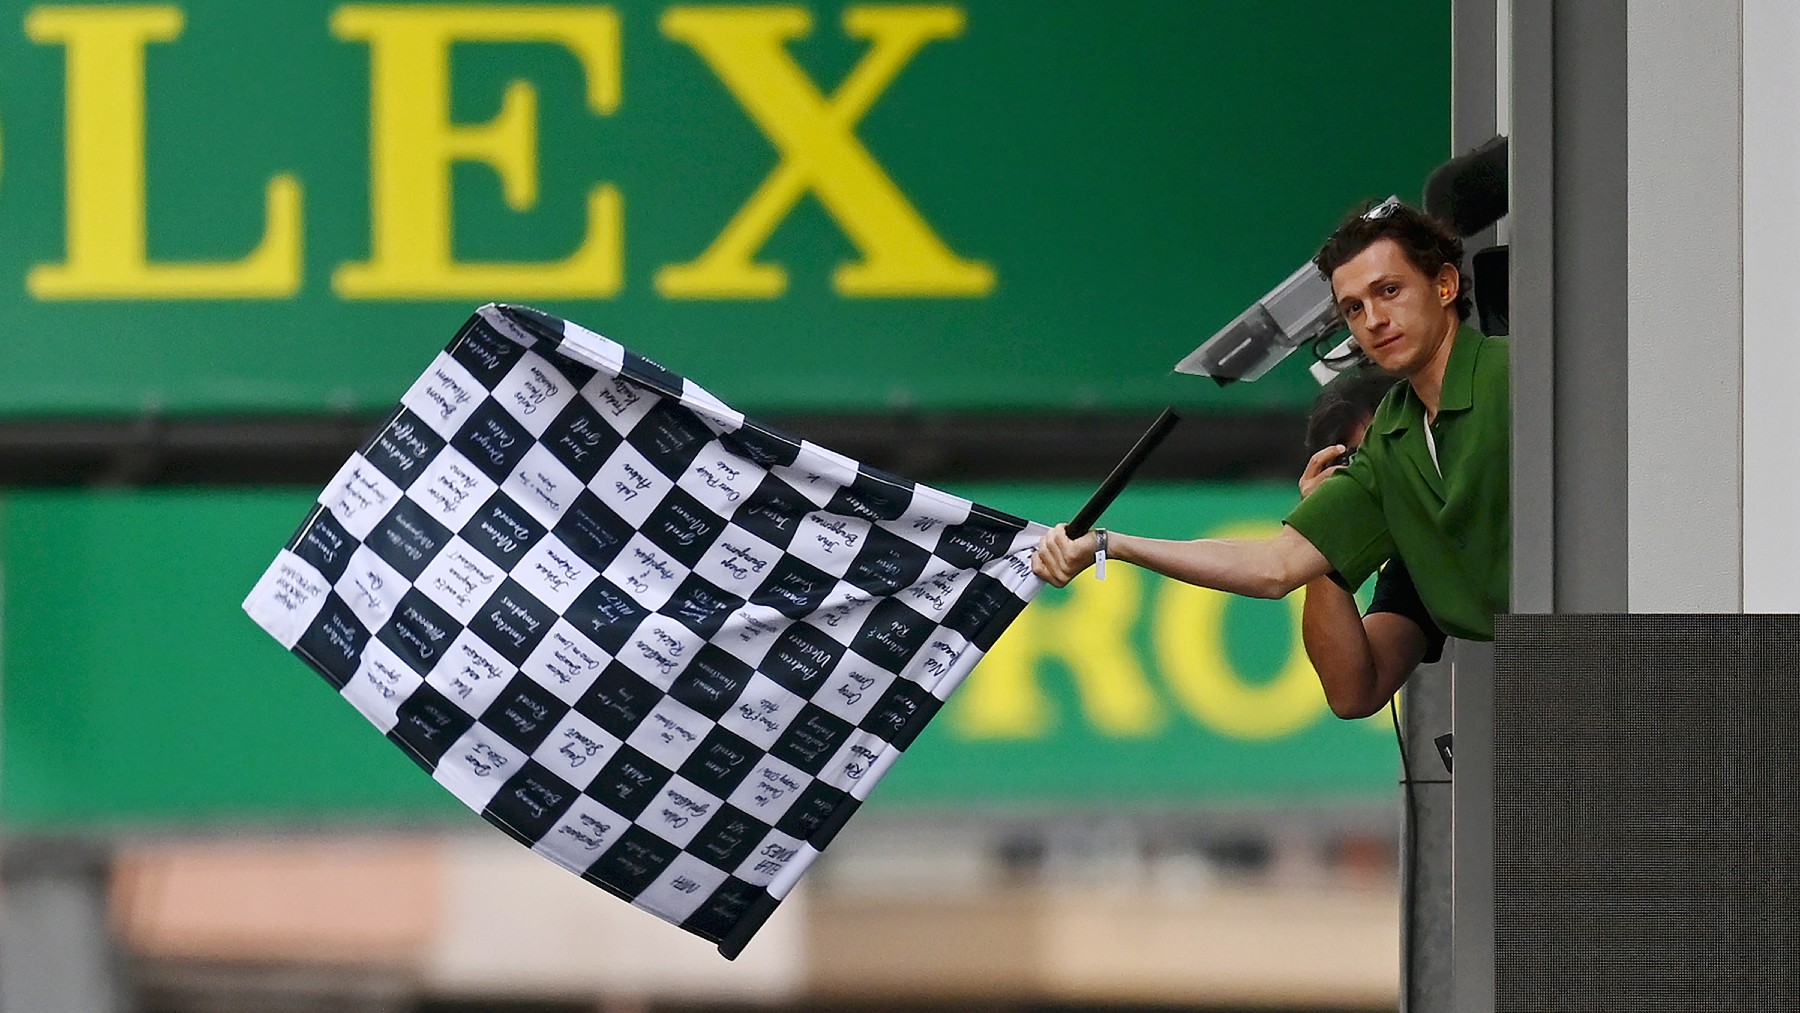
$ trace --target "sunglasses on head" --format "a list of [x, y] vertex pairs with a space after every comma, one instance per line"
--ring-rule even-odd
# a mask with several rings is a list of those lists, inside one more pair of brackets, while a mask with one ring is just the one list
[[1403, 205], [1398, 197], [1392, 196], [1366, 211], [1361, 217], [1366, 220], [1379, 220], [1391, 216]]

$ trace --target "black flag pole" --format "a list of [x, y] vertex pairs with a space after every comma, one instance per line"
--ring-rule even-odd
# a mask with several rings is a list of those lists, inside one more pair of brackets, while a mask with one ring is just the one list
[[1103, 512], [1116, 498], [1142, 463], [1157, 447], [1180, 420], [1180, 416], [1171, 408], [1166, 408], [1120, 462], [1115, 467], [1087, 502], [1067, 525], [1067, 533], [1070, 538], [1078, 538], [1090, 530]]

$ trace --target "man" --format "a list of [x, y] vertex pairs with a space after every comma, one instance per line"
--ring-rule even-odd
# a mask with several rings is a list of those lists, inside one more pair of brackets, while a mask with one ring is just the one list
[[1444, 227], [1406, 205], [1391, 203], [1345, 220], [1314, 259], [1359, 347], [1379, 367], [1404, 379], [1377, 411], [1362, 450], [1349, 466], [1329, 477], [1289, 515], [1279, 535], [1269, 540], [1160, 540], [1096, 530], [1072, 540], [1060, 524], [1042, 539], [1032, 563], [1038, 576], [1061, 587], [1093, 562], [1097, 551], [1189, 583], [1256, 597], [1278, 598], [1326, 574], [1346, 589], [1358, 586], [1384, 562], [1397, 556], [1405, 562], [1434, 621], [1449, 635], [1491, 641], [1494, 614], [1506, 608], [1510, 589], [1508, 345], [1461, 324], [1471, 306], [1460, 276], [1461, 242]]
[[[1392, 559], [1379, 573], [1370, 610], [1360, 616], [1354, 596], [1326, 576], [1306, 583], [1302, 619], [1302, 641], [1333, 713], [1344, 719], [1367, 717], [1379, 711], [1421, 663], [1439, 660], [1446, 637], [1429, 616], [1403, 563]], [[1398, 379], [1379, 370], [1361, 369], [1345, 373], [1321, 390], [1308, 417], [1307, 446], [1312, 455], [1298, 484], [1304, 499], [1351, 458], [1361, 445], [1381, 399], [1393, 388]]]

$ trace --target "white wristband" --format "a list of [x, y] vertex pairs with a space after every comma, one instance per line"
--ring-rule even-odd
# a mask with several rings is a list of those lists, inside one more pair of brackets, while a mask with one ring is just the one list
[[1096, 528], [1095, 572], [1096, 579], [1103, 581], [1105, 577], [1105, 568], [1107, 557], [1107, 551], [1108, 539], [1107, 530], [1103, 528]]

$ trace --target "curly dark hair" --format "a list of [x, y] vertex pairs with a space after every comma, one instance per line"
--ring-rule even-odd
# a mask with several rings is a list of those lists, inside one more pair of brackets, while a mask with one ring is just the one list
[[1379, 213], [1379, 206], [1371, 200], [1352, 210], [1325, 242], [1312, 261], [1329, 284], [1332, 272], [1382, 238], [1393, 239], [1409, 261], [1429, 279], [1434, 279], [1444, 264], [1455, 266], [1459, 273], [1459, 290], [1455, 305], [1459, 318], [1466, 320], [1473, 309], [1466, 276], [1462, 271], [1463, 247], [1461, 239], [1443, 223], [1404, 203], [1395, 203], [1387, 213]]
[[1400, 379], [1373, 366], [1350, 370], [1334, 379], [1319, 392], [1308, 414], [1306, 436], [1306, 449], [1309, 456], [1329, 446], [1347, 444], [1351, 434], [1358, 425], [1369, 420], [1384, 397]]

